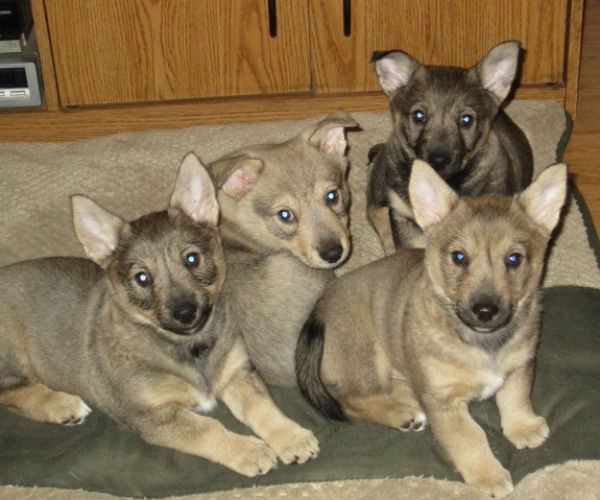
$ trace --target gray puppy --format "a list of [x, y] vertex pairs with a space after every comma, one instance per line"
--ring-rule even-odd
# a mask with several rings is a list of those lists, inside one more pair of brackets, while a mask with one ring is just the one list
[[508, 95], [517, 71], [520, 45], [515, 41], [507, 41], [494, 47], [473, 67], [468, 69], [445, 66], [424, 66], [402, 51], [374, 54], [375, 68], [382, 88], [389, 98], [393, 127], [387, 143], [373, 146], [369, 154], [372, 165], [367, 196], [369, 220], [379, 235], [386, 254], [391, 254], [397, 246], [423, 247], [423, 234], [415, 222], [408, 196], [408, 184], [413, 160], [417, 158], [428, 162], [459, 195], [501, 194], [509, 195], [525, 188], [531, 181], [533, 165], [531, 149], [524, 134], [500, 107]]
[[267, 382], [276, 385], [295, 385], [294, 354], [298, 334], [326, 284], [333, 276], [332, 269], [345, 261], [350, 251], [350, 237], [348, 223], [350, 195], [346, 179], [347, 167], [345, 128], [357, 126], [349, 114], [341, 110], [332, 114], [283, 143], [254, 145], [227, 155], [210, 165], [218, 188], [218, 197], [222, 215], [220, 224], [228, 272], [224, 291], [232, 300], [239, 318], [242, 334], [252, 362]]
[[[148, 442], [199, 456], [224, 465], [247, 477], [265, 473], [276, 465], [278, 455], [285, 463], [306, 461], [318, 453], [318, 444], [312, 433], [286, 418], [274, 405], [262, 380], [251, 366], [228, 303], [221, 291], [226, 271], [217, 224], [219, 213], [215, 190], [208, 173], [192, 153], [183, 160], [167, 210], [148, 214], [129, 223], [101, 208], [89, 198], [78, 195], [72, 198], [74, 226], [90, 260], [73, 258], [47, 258], [14, 264], [0, 270], [0, 404], [32, 420], [70, 425], [82, 423], [90, 411], [86, 401], [126, 425]], [[235, 434], [208, 415], [220, 398], [236, 416], [263, 439]]]

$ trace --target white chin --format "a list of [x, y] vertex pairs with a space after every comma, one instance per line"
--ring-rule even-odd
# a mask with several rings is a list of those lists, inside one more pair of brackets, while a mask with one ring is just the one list
[[490, 333], [496, 330], [496, 328], [490, 327], [472, 327], [473, 330], [478, 333]]

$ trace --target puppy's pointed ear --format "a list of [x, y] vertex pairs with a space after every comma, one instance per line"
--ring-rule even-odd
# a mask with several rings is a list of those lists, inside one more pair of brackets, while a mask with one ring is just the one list
[[388, 52], [374, 52], [370, 61], [375, 63], [375, 70], [384, 93], [391, 99], [398, 89], [406, 85], [410, 80], [414, 74], [422, 65], [417, 61], [403, 51], [392, 51]]
[[242, 156], [231, 158], [226, 158], [219, 160], [211, 165], [218, 187], [227, 195], [238, 200], [243, 198], [252, 188], [258, 181], [263, 171], [264, 163], [262, 159]]
[[409, 184], [409, 196], [415, 220], [421, 229], [425, 230], [434, 225], [442, 221], [450, 212], [454, 207], [458, 201], [458, 196], [433, 169], [428, 164], [421, 160], [416, 159], [413, 163]]
[[507, 97], [509, 93], [517, 72], [520, 49], [520, 43], [516, 41], [506, 41], [495, 46], [472, 68], [483, 87], [491, 94], [495, 101], [499, 104]]
[[532, 183], [528, 188], [516, 197], [517, 201], [525, 211], [534, 221], [545, 229], [550, 234], [557, 225], [561, 211], [566, 199], [567, 187], [567, 166], [562, 163], [553, 165], [545, 169]]
[[77, 237], [83, 246], [87, 256], [92, 260], [104, 268], [118, 244], [121, 229], [126, 225], [125, 221], [102, 208], [90, 198], [82, 195], [73, 195], [71, 199], [74, 227]]
[[357, 123], [348, 112], [342, 109], [339, 109], [322, 120], [315, 126], [305, 131], [309, 143], [326, 153], [342, 156], [344, 155], [347, 147], [347, 143], [345, 135], [345, 129], [358, 127]]
[[180, 167], [171, 196], [169, 206], [171, 208], [175, 208], [179, 210], [196, 222], [201, 222], [216, 226], [218, 221], [219, 214], [219, 210], [216, 198], [216, 192], [212, 180], [205, 167], [194, 153], [188, 153], [183, 160]]

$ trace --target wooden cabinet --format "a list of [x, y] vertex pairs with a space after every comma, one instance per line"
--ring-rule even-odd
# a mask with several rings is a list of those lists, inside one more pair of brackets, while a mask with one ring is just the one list
[[373, 51], [401, 49], [425, 64], [448, 64], [458, 66], [471, 66], [494, 45], [504, 40], [515, 39], [520, 41], [525, 51], [520, 81], [521, 85], [564, 85], [565, 51], [569, 0], [365, 0], [352, 2], [350, 15], [351, 23], [349, 36], [344, 35], [342, 2], [310, 0], [312, 70], [315, 92], [359, 92], [379, 90], [379, 85], [369, 61]]
[[281, 0], [276, 2], [277, 34], [273, 38], [269, 33], [269, 19], [266, 0], [47, 0], [46, 6], [49, 34], [62, 106], [155, 101], [204, 97], [267, 94], [309, 91], [311, 82], [308, 47], [308, 12], [303, 1]]
[[[37, 139], [61, 139], [156, 127], [180, 127], [203, 123], [301, 118], [326, 113], [340, 106], [352, 110], [384, 110], [389, 105], [377, 82], [370, 59], [374, 50], [403, 49], [425, 64], [473, 65], [492, 45], [507, 39], [520, 39], [525, 53], [516, 98], [556, 99], [574, 115], [576, 103], [583, 0], [54, 0], [31, 0], [46, 91], [46, 112], [0, 112], [0, 120], [8, 123], [13, 137], [35, 132]], [[270, 13], [276, 8], [276, 34], [271, 32]]]

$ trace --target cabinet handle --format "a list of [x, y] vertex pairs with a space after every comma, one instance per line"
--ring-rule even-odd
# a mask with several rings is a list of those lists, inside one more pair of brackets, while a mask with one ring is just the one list
[[275, 38], [277, 35], [277, 23], [276, 4], [276, 0], [268, 0], [268, 11], [269, 33], [270, 37]]
[[343, 4], [343, 28], [344, 36], [349, 37], [351, 34], [351, 0], [342, 0]]

